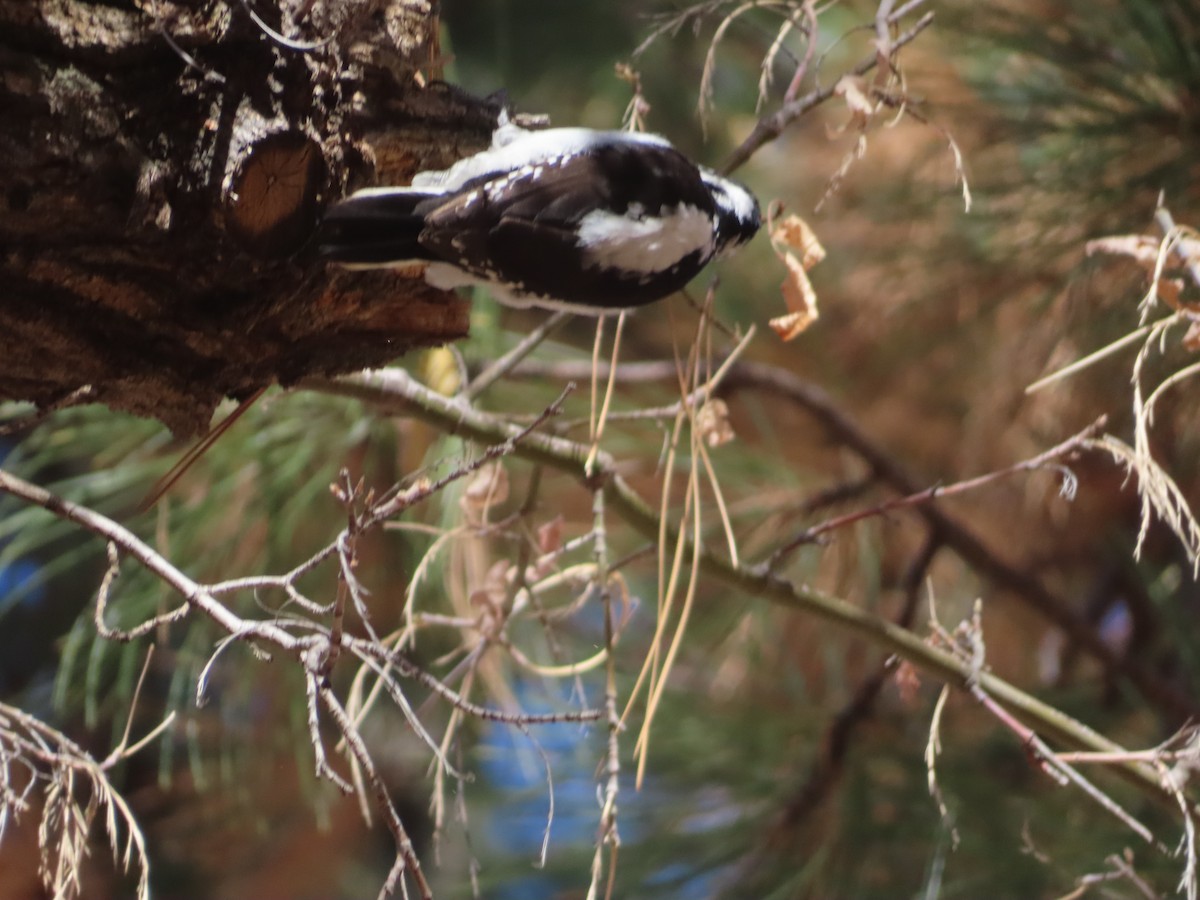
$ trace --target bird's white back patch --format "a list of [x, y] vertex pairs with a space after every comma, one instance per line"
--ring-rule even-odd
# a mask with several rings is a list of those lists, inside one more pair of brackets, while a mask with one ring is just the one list
[[664, 138], [653, 134], [597, 131], [585, 128], [557, 128], [540, 131], [525, 131], [514, 126], [507, 126], [514, 130], [504, 134], [492, 148], [457, 162], [447, 170], [419, 172], [413, 179], [413, 186], [427, 189], [454, 190], [471, 180], [489, 174], [501, 174], [585, 151], [600, 144], [620, 142], [670, 147], [670, 143]]
[[483, 282], [483, 280], [449, 263], [441, 262], [432, 262], [427, 265], [424, 274], [426, 283], [435, 288], [447, 291]]
[[446, 192], [439, 187], [419, 188], [412, 186], [381, 186], [357, 189], [348, 199], [358, 199], [381, 198], [418, 195], [438, 195]]
[[714, 240], [713, 223], [708, 215], [694, 206], [684, 205], [663, 211], [659, 216], [639, 217], [640, 208], [635, 205], [624, 215], [601, 209], [590, 211], [579, 220], [577, 245], [584, 251], [584, 264], [588, 267], [605, 268], [649, 275], [667, 270], [689, 255], [698, 252], [706, 259], [712, 253]]

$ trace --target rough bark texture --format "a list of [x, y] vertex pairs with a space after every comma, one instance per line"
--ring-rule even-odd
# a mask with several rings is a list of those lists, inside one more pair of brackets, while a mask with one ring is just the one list
[[[434, 81], [437, 74], [436, 5], [426, 0], [9, 0], [0, 0], [0, 395], [48, 406], [90, 401], [160, 419], [181, 436], [202, 431], [222, 397], [246, 397], [262, 386], [385, 363], [413, 347], [440, 343], [465, 335], [468, 320], [464, 303], [402, 273], [340, 273], [314, 261], [308, 243], [322, 208], [349, 188], [368, 183], [404, 183], [419, 169], [442, 166], [486, 144], [500, 108], [498, 102], [476, 100]], [[250, 11], [277, 32], [321, 46], [298, 50], [270, 37]]]

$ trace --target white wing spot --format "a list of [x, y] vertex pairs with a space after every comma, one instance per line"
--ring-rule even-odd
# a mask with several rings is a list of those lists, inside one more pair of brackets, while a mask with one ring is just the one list
[[696, 207], [685, 205], [665, 210], [660, 216], [648, 218], [641, 217], [642, 209], [635, 203], [624, 216], [605, 210], [593, 210], [580, 219], [577, 244], [584, 252], [584, 263], [586, 267], [614, 269], [650, 275], [665, 271], [693, 253], [699, 253], [704, 261], [712, 254], [714, 241], [713, 223], [708, 215]]

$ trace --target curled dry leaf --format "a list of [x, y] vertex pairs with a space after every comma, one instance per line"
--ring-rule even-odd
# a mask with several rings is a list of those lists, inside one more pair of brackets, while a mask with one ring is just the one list
[[800, 261], [805, 271], [810, 270], [826, 257], [826, 252], [813, 231], [806, 221], [795, 215], [788, 215], [773, 226], [771, 237], [772, 243], [778, 253], [781, 246], [800, 252]]
[[736, 438], [734, 430], [729, 420], [729, 410], [727, 404], [718, 397], [704, 402], [696, 412], [695, 425], [697, 432], [709, 447], [718, 447], [730, 442]]
[[480, 468], [469, 481], [460, 502], [460, 506], [469, 524], [479, 526], [486, 521], [488, 512], [492, 507], [505, 501], [509, 495], [509, 482], [506, 470], [500, 461], [496, 460]]
[[[1162, 239], [1146, 235], [1120, 235], [1096, 239], [1085, 243], [1085, 252], [1089, 256], [1099, 253], [1129, 257], [1152, 277], [1158, 272], [1159, 257], [1163, 247]], [[1194, 265], [1200, 261], [1200, 240], [1184, 237], [1180, 237], [1170, 241], [1165, 262], [1168, 268], [1176, 268]], [[1161, 294], [1164, 279], [1160, 279], [1159, 285]], [[1163, 299], [1170, 303], [1170, 299], [1163, 293]]]
[[469, 598], [470, 602], [479, 612], [479, 627], [484, 634], [495, 635], [502, 626], [506, 617], [505, 607], [508, 597], [508, 579], [510, 566], [508, 560], [497, 560], [487, 571], [483, 584], [472, 591]]
[[530, 582], [536, 582], [550, 574], [555, 569], [557, 557], [563, 547], [564, 517], [560, 514], [549, 521], [539, 526], [536, 532], [536, 542], [539, 556], [527, 569], [525, 578]]
[[866, 126], [875, 109], [869, 97], [870, 85], [863, 76], [847, 75], [838, 80], [833, 93], [843, 99], [851, 115], [849, 121], [833, 131], [836, 135], [843, 133], [852, 126], [861, 129]]
[[1184, 313], [1194, 319], [1200, 312], [1200, 303], [1184, 297], [1183, 293], [1187, 285], [1183, 278], [1173, 277], [1165, 277], [1159, 279], [1156, 284], [1156, 290], [1158, 298], [1174, 311]]
[[806, 330], [819, 316], [816, 295], [806, 272], [794, 256], [788, 254], [783, 258], [789, 272], [782, 285], [782, 291], [789, 313], [769, 319], [770, 326], [783, 341], [790, 341]]
[[561, 547], [565, 518], [560, 514], [549, 521], [540, 526], [537, 530], [537, 543], [539, 551], [542, 555], [556, 553]]
[[1181, 296], [1184, 286], [1182, 279], [1174, 278], [1160, 278], [1156, 285], [1156, 291], [1160, 300], [1173, 309], [1177, 311], [1181, 310]]
[[906, 660], [901, 660], [897, 665], [894, 676], [894, 681], [903, 704], [907, 707], [911, 708], [915, 706], [919, 699], [919, 692], [921, 681], [919, 674], [914, 666]]
[[1121, 235], [1095, 239], [1085, 244], [1085, 253], [1089, 256], [1100, 253], [1114, 255], [1128, 256], [1150, 271], [1154, 271], [1160, 248], [1160, 241], [1145, 235]]
[[625, 128], [629, 131], [640, 132], [645, 130], [645, 120], [651, 110], [651, 106], [644, 96], [639, 73], [629, 63], [619, 62], [615, 65], [615, 73], [617, 78], [627, 83], [632, 87], [633, 93], [627, 106], [623, 118]]
[[[790, 214], [771, 227], [772, 246], [788, 271], [781, 288], [788, 313], [771, 319], [769, 324], [781, 339], [787, 341], [795, 338], [819, 318], [816, 293], [807, 274], [808, 270], [825, 258], [825, 251], [809, 225], [798, 216]], [[799, 257], [792, 251], [799, 251]]]
[[[1099, 253], [1129, 257], [1152, 278], [1160, 274], [1155, 282], [1152, 295], [1171, 309], [1190, 318], [1189, 328], [1181, 342], [1184, 348], [1192, 352], [1200, 351], [1200, 305], [1183, 297], [1186, 285], [1183, 277], [1161, 276], [1160, 257], [1163, 251], [1163, 240], [1146, 235], [1121, 235], [1101, 238], [1089, 242], [1085, 245], [1088, 256]], [[1194, 264], [1200, 251], [1200, 241], [1181, 237], [1170, 242], [1168, 256], [1164, 262], [1171, 267], [1182, 267]]]
[[1193, 319], [1190, 324], [1189, 328], [1182, 340], [1184, 348], [1193, 352], [1200, 351], [1200, 319]]

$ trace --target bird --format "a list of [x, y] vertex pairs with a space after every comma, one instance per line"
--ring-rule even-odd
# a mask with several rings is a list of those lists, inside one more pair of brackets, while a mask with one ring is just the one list
[[425, 263], [425, 282], [442, 290], [485, 284], [496, 299], [511, 306], [531, 306], [602, 315], [648, 304], [680, 290], [709, 263], [747, 243], [762, 226], [758, 201], [746, 187], [690, 160], [661, 135], [571, 127], [529, 130], [502, 120], [488, 149], [463, 159], [444, 170], [418, 172], [410, 186], [364, 188], [331, 206], [317, 229], [317, 254], [327, 261], [357, 269]]

